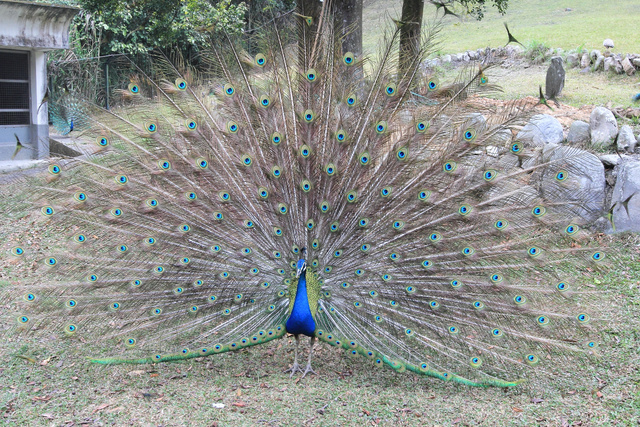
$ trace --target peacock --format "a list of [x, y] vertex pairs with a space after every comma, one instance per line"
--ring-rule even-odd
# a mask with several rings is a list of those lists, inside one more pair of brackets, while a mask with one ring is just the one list
[[[492, 62], [468, 66], [451, 85], [441, 85], [433, 70], [422, 68], [422, 59], [434, 48], [437, 31], [426, 31], [416, 52], [400, 66], [397, 44], [402, 24], [391, 27], [376, 56], [357, 55], [341, 48], [345, 32], [326, 7], [316, 16], [288, 13], [271, 19], [249, 42], [233, 36], [213, 39], [196, 68], [175, 56], [155, 55], [153, 76], [139, 68], [120, 88], [121, 104], [108, 111], [88, 100], [74, 98], [87, 126], [74, 134], [87, 147], [83, 157], [50, 159], [42, 175], [28, 174], [30, 212], [56, 232], [49, 244], [31, 247], [29, 236], [16, 236], [2, 245], [13, 266], [37, 271], [39, 279], [23, 280], [15, 273], [2, 296], [5, 339], [18, 340], [25, 336], [56, 337], [92, 362], [105, 365], [157, 363], [190, 359], [237, 351], [294, 335], [295, 355], [289, 375], [313, 375], [312, 352], [317, 342], [338, 348], [364, 363], [472, 386], [514, 387], [525, 381], [565, 372], [580, 358], [596, 357], [599, 331], [598, 300], [574, 271], [604, 266], [608, 258], [587, 227], [604, 214], [576, 173], [585, 153], [565, 146], [535, 147], [513, 138], [532, 112], [525, 102], [514, 101], [499, 109], [484, 107], [478, 97], [499, 89], [486, 74]], [[307, 364], [300, 358], [299, 342], [310, 339]], [[108, 356], [95, 357], [97, 347]]]

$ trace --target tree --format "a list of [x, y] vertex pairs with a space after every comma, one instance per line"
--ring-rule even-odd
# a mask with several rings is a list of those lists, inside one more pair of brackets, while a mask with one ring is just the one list
[[[400, 26], [400, 47], [399, 70], [400, 74], [406, 71], [412, 57], [418, 53], [420, 44], [421, 32], [424, 4], [424, 0], [404, 0], [403, 5]], [[452, 9], [457, 2], [466, 9], [466, 14], [473, 16], [480, 21], [484, 16], [488, 0], [429, 0], [438, 10], [442, 9], [445, 15], [449, 14], [454, 16], [458, 16]], [[502, 14], [506, 13], [509, 0], [490, 0], [491, 4]]]
[[343, 52], [351, 52], [357, 55], [362, 54], [362, 24], [363, 0], [345, 0], [340, 2], [336, 11], [336, 20], [342, 31], [343, 39], [342, 46]]
[[423, 15], [424, 4], [424, 0], [404, 0], [403, 5], [400, 26], [399, 75], [403, 75], [408, 69], [413, 58], [419, 52], [421, 37], [421, 27]]

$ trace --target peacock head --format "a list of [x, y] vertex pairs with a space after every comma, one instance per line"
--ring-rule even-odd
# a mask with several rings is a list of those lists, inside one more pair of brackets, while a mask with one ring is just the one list
[[[297, 265], [296, 264], [297, 270], [296, 276], [298, 279], [301, 275], [306, 273], [306, 267], [307, 269], [306, 263], [306, 259], [302, 258], [298, 260]], [[302, 248], [301, 251], [301, 256], [304, 257], [305, 252], [307, 248]]]

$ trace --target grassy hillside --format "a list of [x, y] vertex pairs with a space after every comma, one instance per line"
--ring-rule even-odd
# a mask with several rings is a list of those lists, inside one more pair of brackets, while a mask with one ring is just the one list
[[[546, 0], [510, 0], [507, 14], [502, 16], [494, 8], [488, 8], [483, 21], [478, 21], [469, 16], [460, 18], [448, 17], [442, 23], [439, 45], [432, 55], [463, 52], [489, 46], [494, 47], [503, 46], [507, 40], [503, 22], [507, 22], [514, 36], [526, 46], [543, 44], [549, 47], [562, 48], [566, 51], [582, 48], [603, 50], [602, 42], [606, 38], [612, 38], [616, 44], [614, 52], [629, 53], [640, 53], [640, 39], [637, 28], [637, 20], [640, 15], [640, 3], [632, 0], [620, 0], [610, 3], [593, 0], [564, 0], [559, 2]], [[577, 107], [588, 105], [605, 105], [610, 102], [615, 106], [633, 106], [631, 95], [640, 92], [640, 84], [638, 78], [605, 73], [581, 73], [579, 69], [569, 69], [567, 73], [566, 85], [560, 99], [561, 103]], [[548, 63], [531, 67], [515, 66], [508, 68], [495, 68], [487, 73], [490, 78], [501, 85], [504, 91], [495, 97], [502, 99], [512, 99], [530, 95], [536, 96], [539, 85], [544, 86]], [[403, 0], [365, 0], [364, 17], [364, 51], [373, 54], [392, 18], [399, 18]], [[442, 11], [436, 16], [436, 7], [427, 3], [425, 7], [424, 22], [426, 26], [442, 16]], [[456, 73], [445, 70], [445, 80], [453, 78]]]
[[[515, 37], [525, 45], [533, 41], [542, 42], [553, 47], [560, 47], [568, 50], [583, 46], [589, 49], [603, 49], [602, 43], [605, 38], [612, 38], [616, 45], [614, 51], [640, 53], [640, 37], [638, 37], [638, 19], [640, 15], [640, 4], [634, 0], [618, 0], [611, 2], [603, 2], [599, 0], [510, 0], [506, 15], [502, 16], [492, 8], [488, 8], [483, 21], [478, 21], [471, 17], [464, 17], [460, 20], [448, 16], [444, 24], [441, 51], [445, 53], [456, 53], [488, 46], [497, 47], [506, 43], [506, 34], [502, 23], [506, 21]], [[365, 50], [374, 51], [375, 46], [389, 17], [399, 18], [403, 0], [364, 0], [364, 38]], [[425, 7], [425, 23], [435, 17], [436, 8], [428, 4]]]

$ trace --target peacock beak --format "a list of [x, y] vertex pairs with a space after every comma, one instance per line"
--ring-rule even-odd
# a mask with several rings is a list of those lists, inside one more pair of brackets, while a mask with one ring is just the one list
[[299, 278], [303, 270], [303, 268], [299, 268], [297, 269], [296, 278]]

